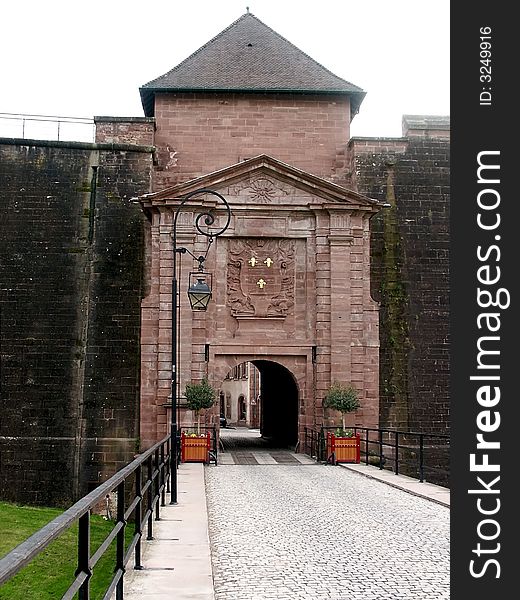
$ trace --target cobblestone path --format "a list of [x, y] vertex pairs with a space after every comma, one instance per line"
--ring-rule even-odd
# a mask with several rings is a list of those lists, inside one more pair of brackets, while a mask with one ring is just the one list
[[[339, 467], [312, 464], [275, 462], [267, 464], [258, 461], [254, 464], [221, 464], [205, 468], [212, 557], [216, 600], [443, 600], [449, 598], [449, 509]], [[269, 450], [254, 450], [258, 457]]]

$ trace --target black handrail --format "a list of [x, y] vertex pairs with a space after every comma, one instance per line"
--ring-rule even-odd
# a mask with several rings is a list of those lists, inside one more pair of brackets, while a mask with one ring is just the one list
[[[420, 482], [424, 482], [426, 471], [436, 479], [443, 482], [449, 478], [449, 452], [450, 439], [449, 435], [391, 429], [371, 428], [353, 426], [348, 428], [355, 434], [359, 434], [361, 442], [361, 451], [365, 464], [369, 465], [371, 459], [377, 463], [379, 469], [390, 468], [390, 464], [395, 474], [403, 473], [410, 476], [418, 478]], [[338, 426], [316, 428], [305, 428], [304, 435], [304, 452], [315, 458], [320, 462], [326, 462], [326, 432], [338, 430]], [[431, 456], [434, 451], [441, 452], [448, 466], [446, 469], [431, 464]], [[430, 458], [429, 464], [425, 463], [427, 453]]]
[[[90, 600], [90, 581], [94, 567], [115, 538], [116, 541], [116, 556], [113, 577], [103, 599], [108, 600], [115, 590], [117, 600], [123, 600], [123, 575], [133, 552], [135, 556], [134, 568], [141, 569], [141, 542], [143, 527], [147, 523], [148, 539], [152, 539], [154, 512], [155, 520], [159, 520], [159, 504], [164, 505], [164, 491], [170, 476], [170, 435], [162, 440], [136, 458], [129, 464], [15, 548], [0, 560], [0, 585], [10, 579], [44, 550], [49, 544], [78, 521], [78, 562], [74, 580], [61, 599], [70, 600], [78, 593], [78, 600]], [[95, 553], [90, 554], [90, 515], [94, 507], [107, 498], [115, 489], [117, 496], [117, 512], [114, 526]], [[125, 529], [129, 519], [133, 514], [135, 523], [134, 532], [128, 548], [125, 553]], [[126, 508], [125, 484], [134, 475], [134, 494]], [[146, 480], [142, 480], [143, 470], [146, 471]]]

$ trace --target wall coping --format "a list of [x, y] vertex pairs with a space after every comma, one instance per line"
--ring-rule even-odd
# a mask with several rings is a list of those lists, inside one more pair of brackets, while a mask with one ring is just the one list
[[93, 116], [94, 123], [131, 123], [155, 124], [156, 121], [154, 117], [131, 117], [97, 116]]
[[21, 146], [52, 147], [85, 150], [116, 151], [122, 151], [154, 154], [156, 150], [155, 146], [136, 145], [116, 143], [97, 143], [50, 140], [41, 140], [18, 138], [6, 138], [0, 137], [0, 145]]
[[406, 142], [410, 138], [404, 137], [385, 137], [363, 136], [354, 136], [349, 139], [349, 143], [357, 141], [374, 141], [395, 142]]

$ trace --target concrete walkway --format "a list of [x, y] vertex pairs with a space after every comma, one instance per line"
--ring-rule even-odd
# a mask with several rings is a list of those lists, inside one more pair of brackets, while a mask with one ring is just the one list
[[[211, 558], [204, 469], [236, 469], [224, 460], [219, 465], [206, 467], [198, 463], [186, 463], [180, 465], [178, 473], [179, 492], [177, 505], [167, 505], [161, 509], [161, 520], [154, 523], [154, 540], [143, 544], [143, 571], [134, 571], [131, 567], [125, 577], [125, 600], [164, 600], [174, 598], [178, 600], [214, 600], [215, 596]], [[433, 502], [449, 507], [449, 489], [427, 483], [421, 483], [411, 478], [380, 470], [374, 466], [344, 464], [339, 467], [378, 481]], [[337, 469], [337, 467], [314, 465], [316, 469]], [[235, 493], [240, 496], [240, 490], [236, 488]], [[252, 469], [266, 468], [258, 465]], [[303, 465], [295, 469], [310, 467]]]
[[161, 520], [154, 522], [153, 541], [143, 541], [142, 563], [145, 569], [136, 571], [130, 567], [124, 578], [125, 600], [214, 600], [213, 581], [211, 562], [203, 463], [182, 463], [178, 470], [178, 505], [169, 505], [169, 493], [166, 499], [167, 505], [161, 508]]

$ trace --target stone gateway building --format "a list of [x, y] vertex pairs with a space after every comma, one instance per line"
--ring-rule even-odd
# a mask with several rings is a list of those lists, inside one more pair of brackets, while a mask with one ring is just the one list
[[[216, 190], [229, 203], [232, 214], [228, 229], [212, 243], [204, 268], [213, 274], [213, 296], [207, 312], [191, 312], [184, 288], [197, 263], [189, 256], [204, 254], [208, 238], [197, 233], [194, 219], [206, 208], [216, 208], [217, 227], [224, 217], [211, 194], [198, 194], [184, 205], [177, 223], [177, 244], [189, 252], [179, 256], [179, 396], [187, 383], [205, 378], [219, 391], [229, 371], [248, 361], [260, 372], [260, 428], [287, 446], [301, 442], [305, 427], [334, 424], [337, 415], [323, 410], [322, 399], [333, 381], [351, 382], [360, 392], [361, 409], [349, 416], [351, 425], [395, 427], [441, 433], [448, 430], [448, 266], [449, 122], [445, 117], [405, 117], [403, 138], [350, 138], [350, 125], [366, 93], [330, 72], [248, 12], [176, 67], [140, 88], [145, 117], [96, 117], [95, 144], [0, 139], [2, 234], [0, 240], [1, 325], [0, 388], [3, 418], [0, 433], [1, 497], [41, 503], [66, 503], [92, 488], [145, 448], [169, 433], [172, 349], [173, 216], [184, 196], [202, 189]], [[205, 415], [208, 423], [219, 425], [219, 403]], [[180, 425], [191, 423], [191, 412], [181, 409]]]
[[[172, 211], [183, 196], [204, 187], [221, 193], [229, 202], [232, 213], [231, 225], [209, 253], [205, 268], [214, 274], [213, 299], [205, 313], [190, 312], [187, 298], [181, 297], [181, 383], [207, 377], [218, 390], [229, 370], [243, 362], [251, 362], [261, 371], [263, 432], [291, 445], [302, 439], [304, 427], [324, 423], [320, 400], [333, 380], [350, 381], [361, 391], [362, 407], [355, 417], [370, 427], [378, 425], [378, 309], [370, 294], [369, 221], [381, 204], [263, 154], [194, 180], [144, 197], [142, 203], [151, 223], [150, 293], [143, 301], [141, 412], [141, 436], [146, 445], [167, 434], [165, 412], [170, 391], [171, 351], [167, 337], [171, 329], [172, 233]], [[195, 216], [187, 204], [180, 227], [181, 243], [198, 256], [205, 244], [194, 235]], [[186, 260], [180, 280], [186, 281], [194, 267], [192, 259]]]

